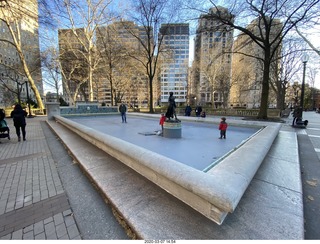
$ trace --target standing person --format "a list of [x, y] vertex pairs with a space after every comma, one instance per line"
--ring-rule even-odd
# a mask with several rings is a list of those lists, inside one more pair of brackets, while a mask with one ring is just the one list
[[226, 118], [224, 116], [223, 118], [222, 116], [221, 121], [219, 125], [220, 135], [219, 139], [223, 139], [222, 138], [226, 139], [226, 132], [228, 125], [226, 122]]
[[22, 108], [20, 104], [16, 104], [14, 109], [11, 113], [11, 118], [13, 118], [14, 126], [16, 130], [17, 138], [18, 136], [18, 141], [21, 141], [20, 132], [20, 127], [21, 129], [22, 134], [23, 138], [23, 141], [26, 141], [26, 132], [25, 130], [26, 126], [26, 122], [25, 117], [27, 116], [27, 112], [24, 110]]
[[199, 105], [198, 105], [195, 110], [197, 118], [198, 117], [200, 117], [202, 111], [202, 107]]
[[121, 114], [122, 119], [122, 123], [127, 123], [126, 118], [127, 107], [126, 106], [124, 103], [120, 103], [122, 104], [119, 106], [119, 111]]
[[159, 123], [161, 127], [161, 131], [163, 135], [163, 126], [166, 119], [166, 117], [164, 113], [162, 113], [160, 119]]
[[190, 116], [191, 114], [192, 109], [190, 105], [188, 103], [185, 110], [185, 116]]

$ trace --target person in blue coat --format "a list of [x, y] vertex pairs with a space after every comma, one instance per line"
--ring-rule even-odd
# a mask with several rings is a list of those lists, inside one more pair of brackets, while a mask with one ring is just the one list
[[120, 103], [122, 104], [119, 106], [119, 111], [121, 114], [122, 119], [122, 123], [127, 123], [126, 118], [127, 107], [126, 106], [124, 103]]
[[190, 116], [191, 114], [192, 109], [190, 105], [188, 104], [185, 109], [185, 116]]

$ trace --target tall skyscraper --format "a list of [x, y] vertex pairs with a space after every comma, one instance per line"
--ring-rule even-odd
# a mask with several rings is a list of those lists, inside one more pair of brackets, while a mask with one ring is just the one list
[[163, 38], [161, 48], [159, 53], [161, 62], [160, 77], [160, 82], [161, 96], [160, 101], [163, 103], [168, 103], [169, 93], [173, 91], [176, 103], [185, 103], [187, 98], [188, 78], [189, 47], [189, 24], [181, 24], [165, 24], [161, 25], [160, 31], [160, 38]]
[[208, 104], [214, 105], [215, 107], [226, 106], [230, 87], [231, 69], [233, 38], [233, 30], [229, 26], [224, 24], [216, 17], [218, 14], [225, 17], [233, 20], [234, 18], [228, 11], [228, 9], [221, 7], [215, 7], [210, 9], [208, 14], [201, 15], [198, 24], [195, 41], [195, 58], [193, 64], [193, 77], [191, 87], [192, 92], [196, 98], [196, 102], [203, 105]]

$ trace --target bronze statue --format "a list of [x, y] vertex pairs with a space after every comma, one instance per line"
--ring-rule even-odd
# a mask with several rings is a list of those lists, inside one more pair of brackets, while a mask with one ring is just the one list
[[166, 114], [167, 121], [171, 121], [171, 118], [175, 118], [176, 121], [179, 121], [177, 117], [175, 107], [176, 109], [175, 97], [173, 96], [173, 92], [168, 93], [170, 94], [169, 98], [168, 99], [169, 106], [168, 106]]

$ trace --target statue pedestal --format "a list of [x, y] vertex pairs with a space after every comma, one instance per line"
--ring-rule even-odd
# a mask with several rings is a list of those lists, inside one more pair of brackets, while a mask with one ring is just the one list
[[165, 121], [163, 127], [163, 137], [170, 138], [181, 138], [182, 132], [181, 122], [175, 121]]

